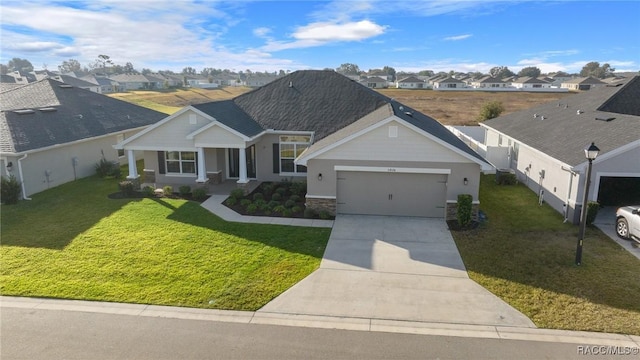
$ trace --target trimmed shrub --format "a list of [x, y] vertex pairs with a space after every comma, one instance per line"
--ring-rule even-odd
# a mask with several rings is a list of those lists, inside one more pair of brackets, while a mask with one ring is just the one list
[[287, 210], [283, 205], [279, 205], [275, 207], [274, 206], [273, 211], [277, 213], [282, 214]]
[[282, 212], [282, 216], [286, 217], [290, 217], [292, 215], [292, 211], [290, 209], [286, 209]]
[[254, 203], [257, 207], [259, 210], [263, 211], [269, 209], [268, 203], [264, 200], [256, 200]]
[[121, 169], [119, 165], [119, 163], [115, 162], [114, 165], [111, 170], [110, 174], [107, 175], [114, 177], [113, 178], [117, 179], [121, 178]]
[[154, 197], [155, 195], [155, 190], [153, 187], [149, 186], [145, 186], [142, 190], [143, 193], [145, 197]]
[[315, 210], [312, 208], [305, 208], [304, 213], [304, 217], [307, 218], [315, 218], [317, 214]]
[[257, 208], [256, 204], [249, 204], [246, 209], [247, 213], [252, 214], [253, 214], [257, 211], [258, 207]]
[[478, 119], [480, 121], [491, 119], [498, 117], [505, 109], [502, 103], [498, 101], [493, 101], [484, 104], [481, 109]]
[[281, 203], [280, 202], [275, 200], [271, 200], [270, 202], [269, 200], [268, 206], [269, 208], [274, 209], [276, 207], [281, 205]]
[[295, 206], [291, 208], [291, 210], [294, 214], [302, 212], [302, 208], [299, 206]]
[[275, 193], [277, 193], [273, 195], [279, 194], [280, 196], [284, 196], [286, 193], [287, 189], [284, 187], [280, 187], [275, 190]]
[[295, 206], [295, 201], [289, 200], [287, 200], [284, 204], [284, 205], [286, 208], [290, 208], [294, 206]]
[[306, 182], [298, 181], [292, 183], [289, 189], [290, 192], [295, 195], [301, 195], [307, 192], [307, 186]]
[[277, 192], [273, 194], [271, 198], [272, 201], [280, 201], [282, 199], [282, 195], [279, 193]]
[[204, 188], [197, 188], [193, 190], [192, 195], [193, 199], [197, 201], [201, 201], [207, 198], [206, 190]]
[[596, 218], [600, 205], [598, 202], [594, 201], [589, 201], [587, 207], [587, 211], [586, 224], [589, 225], [593, 224]]
[[294, 195], [296, 194], [289, 196], [289, 200], [296, 202], [299, 202], [301, 198], [299, 195]]
[[265, 183], [261, 184], [261, 186], [263, 190], [264, 195], [268, 197], [269, 196], [272, 194], [275, 188], [275, 185], [276, 184], [268, 182], [270, 183]]
[[499, 185], [514, 185], [517, 183], [517, 179], [515, 174], [511, 173], [501, 173], [497, 181]]
[[191, 187], [188, 185], [183, 185], [179, 187], [179, 194], [184, 197], [191, 193]]
[[330, 219], [332, 218], [331, 214], [327, 211], [325, 210], [321, 210], [319, 214], [320, 219], [324, 219], [325, 220]]
[[251, 204], [252, 204], [252, 201], [249, 199], [241, 199], [240, 201], [240, 205], [244, 207], [246, 207]]
[[466, 226], [471, 223], [472, 215], [472, 196], [469, 194], [459, 194], [457, 202], [457, 218], [459, 226]]
[[173, 189], [172, 186], [168, 185], [163, 187], [163, 192], [165, 196], [169, 196], [173, 193]]
[[122, 193], [126, 196], [130, 197], [134, 195], [135, 191], [135, 187], [133, 182], [129, 180], [119, 181], [119, 188]]
[[238, 200], [237, 199], [233, 197], [230, 197], [225, 200], [225, 204], [229, 206], [233, 206], [237, 204]]
[[7, 205], [13, 204], [17, 204], [20, 198], [21, 188], [21, 184], [14, 175], [9, 175], [9, 177], [2, 176], [0, 186], [0, 201]]
[[263, 212], [264, 215], [268, 215], [267, 216], [272, 214], [272, 210], [268, 208], [266, 209], [264, 209]]
[[253, 196], [253, 200], [255, 201], [259, 200], [263, 200], [264, 199], [264, 195], [261, 193], [255, 193]]
[[235, 188], [237, 189], [232, 190], [230, 194], [230, 196], [235, 198], [238, 199], [243, 198], [244, 196], [244, 190], [239, 188]]

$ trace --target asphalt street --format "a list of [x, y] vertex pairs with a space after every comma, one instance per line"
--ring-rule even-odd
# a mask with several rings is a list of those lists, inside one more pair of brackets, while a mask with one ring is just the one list
[[632, 356], [611, 356], [585, 355], [585, 352], [602, 351], [602, 348], [587, 347], [594, 344], [552, 343], [548, 342], [419, 335], [393, 333], [324, 329], [151, 317], [71, 311], [3, 307], [1, 314], [1, 339], [0, 358], [4, 360], [23, 359], [253, 359], [565, 359], [636, 358]]

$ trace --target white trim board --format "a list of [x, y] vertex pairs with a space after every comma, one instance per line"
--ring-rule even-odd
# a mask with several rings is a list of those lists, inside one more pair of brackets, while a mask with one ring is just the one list
[[338, 165], [334, 166], [334, 171], [342, 171], [365, 172], [395, 173], [407, 173], [430, 174], [443, 174], [447, 175], [451, 174], [451, 169], [424, 168], [410, 168], [382, 167], [358, 166], [347, 166]]

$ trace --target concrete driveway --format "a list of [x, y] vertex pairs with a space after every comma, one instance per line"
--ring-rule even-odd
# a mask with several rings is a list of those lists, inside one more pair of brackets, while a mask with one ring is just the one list
[[621, 239], [617, 236], [615, 228], [616, 220], [616, 207], [610, 206], [600, 208], [593, 224], [612, 239], [640, 260], [640, 249], [634, 241]]
[[428, 322], [499, 326], [536, 327], [528, 318], [476, 283], [469, 278], [457, 248], [444, 220], [419, 218], [376, 216], [339, 215], [336, 219], [320, 268], [309, 276], [260, 309], [258, 313], [269, 313]]

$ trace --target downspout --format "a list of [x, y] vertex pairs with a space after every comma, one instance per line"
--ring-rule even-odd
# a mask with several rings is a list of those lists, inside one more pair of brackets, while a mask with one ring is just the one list
[[22, 184], [21, 188], [22, 188], [23, 195], [23, 199], [26, 200], [32, 200], [32, 199], [26, 196], [26, 190], [24, 184], [23, 177], [23, 173], [22, 168], [21, 161], [27, 158], [28, 154], [26, 152], [23, 157], [19, 159], [18, 160], [18, 170], [20, 178]]

